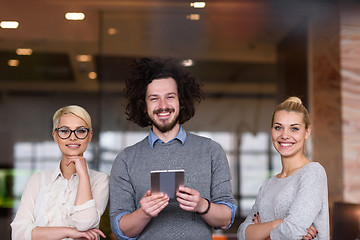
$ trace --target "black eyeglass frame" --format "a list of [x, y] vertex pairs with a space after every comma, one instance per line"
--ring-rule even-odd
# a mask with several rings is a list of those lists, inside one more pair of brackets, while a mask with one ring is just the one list
[[[72, 130], [66, 127], [58, 127], [60, 128], [56, 128], [55, 131], [56, 131], [59, 138], [64, 139], [68, 139], [71, 135], [73, 132], [75, 136], [75, 137], [82, 140], [86, 138], [88, 135], [90, 131], [90, 129], [89, 128], [81, 127], [77, 128], [74, 130]], [[61, 128], [65, 128], [69, 130], [70, 132], [71, 133], [67, 136], [69, 137], [64, 138], [59, 135], [59, 131]], [[80, 129], [86, 129], [87, 131], [87, 133], [85, 137], [81, 138], [77, 136], [76, 131]]]

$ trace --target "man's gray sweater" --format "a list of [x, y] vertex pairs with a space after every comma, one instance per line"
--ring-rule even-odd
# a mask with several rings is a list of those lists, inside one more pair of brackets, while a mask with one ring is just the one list
[[[153, 149], [150, 146], [147, 138], [132, 146], [128, 147], [117, 156], [113, 165], [110, 176], [110, 217], [112, 225], [116, 217], [124, 213], [131, 213], [140, 207], [140, 200], [150, 188], [150, 172], [153, 170], [170, 170], [185, 169], [185, 186], [199, 191], [202, 197], [207, 198], [212, 202], [223, 202], [236, 204], [231, 190], [229, 165], [225, 153], [219, 144], [210, 139], [187, 133], [187, 137], [184, 144], [176, 139], [168, 143], [156, 142]], [[149, 223], [138, 237], [138, 239], [211, 239], [211, 227], [204, 221], [202, 217], [195, 213], [182, 210], [176, 200], [170, 200], [169, 205], [154, 218]]]

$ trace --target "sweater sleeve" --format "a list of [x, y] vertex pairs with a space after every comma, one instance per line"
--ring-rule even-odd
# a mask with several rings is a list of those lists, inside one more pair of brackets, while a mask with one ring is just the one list
[[118, 224], [122, 216], [126, 214], [130, 213], [136, 210], [135, 197], [135, 192], [133, 187], [127, 170], [127, 166], [124, 160], [126, 158], [126, 154], [123, 150], [116, 158], [111, 170], [110, 177], [109, 185], [110, 189], [110, 212], [109, 210], [110, 217], [110, 221], [112, 230], [116, 236], [120, 239], [126, 239], [126, 238], [121, 231]]
[[230, 183], [231, 178], [229, 166], [227, 158], [225, 153], [221, 146], [217, 143], [211, 140], [212, 146], [212, 150], [211, 157], [212, 165], [211, 191], [210, 189], [211, 198], [212, 202], [219, 202], [223, 201], [228, 203], [235, 204], [235, 200], [233, 196], [231, 186], [231, 181]]
[[212, 146], [211, 158], [212, 163], [211, 186], [210, 193], [211, 201], [215, 203], [223, 204], [229, 207], [232, 214], [230, 226], [229, 224], [228, 229], [232, 224], [234, 220], [236, 211], [236, 203], [232, 193], [231, 182], [230, 183], [231, 177], [228, 161], [225, 153], [221, 146], [217, 143], [211, 140]]
[[253, 224], [252, 221], [253, 216], [258, 210], [257, 206], [257, 202], [256, 201], [252, 208], [249, 214], [246, 218], [244, 222], [239, 226], [237, 233], [238, 240], [245, 240], [245, 231], [248, 226], [252, 224]]
[[272, 230], [270, 234], [271, 239], [301, 239], [307, 233], [307, 229], [313, 224], [314, 220], [321, 210], [324, 198], [327, 198], [327, 182], [326, 173], [323, 167], [319, 164], [314, 164], [308, 168], [298, 183], [299, 184], [298, 191], [286, 217], [282, 220], [285, 220], [277, 227]]
[[254, 205], [253, 205], [251, 210], [248, 215], [244, 221], [239, 227], [237, 233], [238, 240], [245, 240], [245, 233], [246, 229], [249, 225], [253, 224], [252, 221], [254, 214], [255, 214], [260, 211], [259, 210], [258, 203], [262, 196], [263, 191], [268, 183], [270, 179], [266, 179], [260, 188], [259, 192], [256, 198]]

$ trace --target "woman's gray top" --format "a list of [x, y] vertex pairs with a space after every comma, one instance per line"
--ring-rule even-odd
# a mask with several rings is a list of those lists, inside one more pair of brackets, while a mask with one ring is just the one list
[[262, 222], [268, 222], [277, 219], [285, 220], [277, 227], [272, 230], [270, 235], [271, 239], [281, 240], [282, 239], [300, 239], [307, 234], [307, 229], [312, 225], [317, 229], [318, 233], [316, 239], [324, 240], [328, 240], [330, 236], [329, 229], [329, 217], [328, 200], [327, 179], [325, 169], [318, 162], [310, 162], [293, 174], [285, 178], [278, 178], [274, 176], [263, 183], [251, 211], [244, 222], [240, 226], [238, 230], [238, 240], [245, 239], [245, 229], [252, 223], [253, 215], [259, 212]]

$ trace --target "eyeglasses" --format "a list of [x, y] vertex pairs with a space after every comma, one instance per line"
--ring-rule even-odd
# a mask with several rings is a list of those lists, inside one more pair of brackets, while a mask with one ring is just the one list
[[59, 127], [61, 128], [56, 128], [55, 131], [56, 131], [58, 136], [62, 139], [66, 139], [70, 137], [72, 133], [79, 139], [84, 139], [87, 137], [90, 130], [89, 129], [84, 127], [80, 127], [74, 130], [70, 130], [69, 128], [65, 127]]

